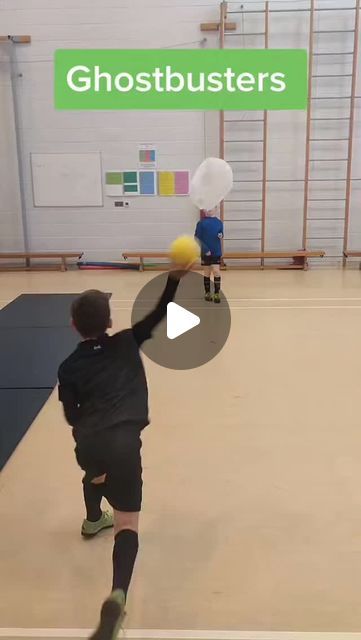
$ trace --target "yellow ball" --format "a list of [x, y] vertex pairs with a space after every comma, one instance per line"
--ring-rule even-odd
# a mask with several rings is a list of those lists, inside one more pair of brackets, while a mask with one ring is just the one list
[[170, 256], [172, 260], [175, 264], [182, 265], [186, 266], [194, 262], [199, 258], [200, 254], [200, 248], [196, 240], [191, 236], [184, 235], [179, 237], [171, 244], [170, 251]]

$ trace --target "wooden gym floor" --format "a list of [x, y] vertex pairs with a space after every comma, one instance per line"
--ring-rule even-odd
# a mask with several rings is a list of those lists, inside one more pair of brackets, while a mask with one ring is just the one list
[[[361, 631], [361, 415], [360, 400], [361, 370], [361, 276], [358, 271], [312, 270], [308, 272], [230, 272], [223, 274], [224, 290], [232, 307], [232, 329], [228, 343], [216, 359], [199, 370], [179, 372], [165, 370], [147, 360], [152, 424], [144, 434], [144, 472], [145, 484], [140, 553], [128, 607], [127, 628], [134, 629], [238, 630], [258, 633], [236, 637], [281, 638], [266, 631], [335, 632]], [[78, 535], [82, 518], [81, 474], [74, 461], [72, 436], [64, 421], [55, 391], [0, 476], [0, 627], [11, 636], [11, 628], [89, 629], [96, 623], [100, 604], [110, 585], [112, 536], [110, 532], [86, 543]], [[96, 287], [111, 291], [115, 330], [128, 325], [132, 300], [142, 285], [155, 274], [91, 272], [0, 274], [0, 306], [24, 292], [74, 292]]]

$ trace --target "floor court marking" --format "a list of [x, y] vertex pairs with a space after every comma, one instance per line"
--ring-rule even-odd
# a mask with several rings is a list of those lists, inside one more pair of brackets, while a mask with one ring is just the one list
[[[317, 302], [330, 301], [340, 301], [338, 302], [347, 301], [361, 301], [361, 297], [322, 297], [300, 298], [295, 297], [275, 298], [233, 298], [227, 297], [228, 302], [294, 302], [308, 302], [313, 301]], [[112, 297], [111, 300], [113, 302], [134, 302], [134, 299], [128, 299], [116, 298]]]
[[[219, 630], [204, 630], [128, 629], [118, 638], [129, 638], [129, 640], [361, 640], [361, 632], [350, 633], [334, 632], [280, 632], [254, 631], [250, 632]], [[27, 629], [23, 628], [0, 628], [0, 637], [11, 638], [70, 638], [74, 639], [83, 638], [87, 638], [94, 631], [90, 629], [51, 629], [31, 628]]]
[[[361, 297], [334, 297], [293, 297], [271, 298], [248, 298], [244, 297], [240, 298], [233, 298], [229, 297], [227, 298], [228, 302], [311, 302], [340, 301], [338, 302], [347, 301], [361, 302]], [[116, 298], [112, 296], [111, 301], [112, 303], [121, 302], [128, 302], [133, 303], [136, 298]], [[0, 299], [0, 303], [9, 303], [14, 302], [17, 298], [13, 298], [9, 299]], [[39, 294], [39, 292], [25, 292], [31, 295]], [[46, 291], [44, 295], [51, 295], [53, 294]], [[75, 294], [80, 292], [72, 292]]]
[[[235, 307], [230, 305], [230, 311], [237, 310], [297, 310], [306, 309], [321, 310], [337, 309], [341, 310], [352, 309], [361, 309], [361, 305], [317, 305], [301, 305], [293, 306], [295, 305], [285, 306], [271, 306], [267, 305], [259, 306], [241, 306]], [[128, 311], [132, 309], [132, 307], [120, 307], [112, 306], [113, 310], [118, 311]], [[205, 307], [192, 307], [192, 310], [203, 310]], [[217, 309], [222, 310], [221, 306]]]
[[316, 310], [323, 309], [340, 309], [344, 310], [347, 309], [361, 309], [361, 305], [307, 305], [273, 306], [264, 305], [262, 306], [240, 306], [236, 307], [230, 306], [230, 310], [255, 310], [259, 309], [264, 310], [290, 310], [297, 309], [295, 310], [306, 309], [312, 309]]

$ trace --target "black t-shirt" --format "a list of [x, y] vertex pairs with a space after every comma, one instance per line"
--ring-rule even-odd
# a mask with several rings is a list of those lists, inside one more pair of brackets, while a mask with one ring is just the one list
[[59, 386], [59, 398], [63, 405], [66, 419], [73, 428], [74, 439], [78, 442], [91, 433], [117, 425], [140, 431], [149, 424], [148, 411], [148, 390], [144, 368], [139, 351], [140, 344], [151, 337], [153, 330], [166, 314], [168, 303], [173, 300], [180, 280], [170, 275], [163, 293], [154, 310], [132, 328], [124, 330], [111, 336], [105, 334], [97, 339], [81, 342], [76, 349], [61, 365], [58, 372]]

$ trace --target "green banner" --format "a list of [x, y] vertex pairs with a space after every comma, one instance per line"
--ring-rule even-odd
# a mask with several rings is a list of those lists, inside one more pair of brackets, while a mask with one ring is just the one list
[[121, 110], [125, 109], [154, 110], [184, 109], [199, 110], [276, 110], [305, 109], [307, 105], [307, 51], [299, 49], [282, 49], [256, 50], [252, 49], [194, 50], [77, 50], [63, 49], [55, 52], [55, 105], [57, 109], [80, 110]]

